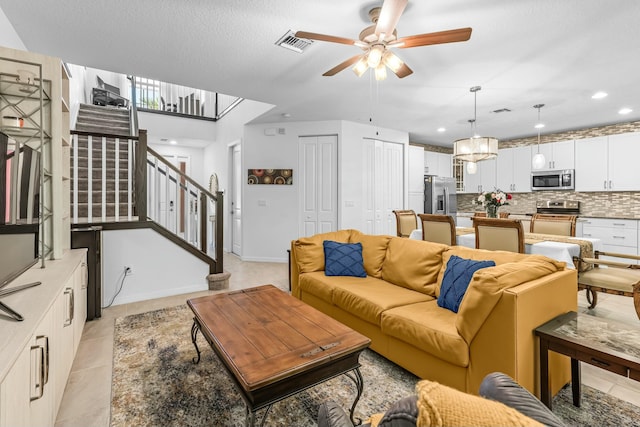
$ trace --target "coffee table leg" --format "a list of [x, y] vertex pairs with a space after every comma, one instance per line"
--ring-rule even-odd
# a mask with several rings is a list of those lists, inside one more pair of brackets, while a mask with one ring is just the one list
[[201, 353], [198, 347], [196, 339], [197, 337], [197, 333], [200, 328], [200, 327], [198, 323], [194, 318], [194, 322], [191, 329], [191, 338], [197, 353], [197, 358], [192, 358], [192, 362], [195, 364], [199, 363], [201, 357]]
[[363, 378], [358, 367], [353, 370], [355, 375], [353, 376], [348, 373], [344, 374], [353, 381], [356, 385], [357, 391], [357, 395], [354, 401], [350, 410], [350, 419], [353, 425], [358, 425], [362, 424], [362, 420], [358, 417], [357, 422], [354, 419], [354, 414], [355, 408], [362, 394], [363, 389], [364, 385]]
[[580, 365], [580, 361], [572, 358], [571, 361], [571, 371], [572, 391], [573, 405], [577, 407], [581, 407], [581, 386], [580, 379], [581, 375], [580, 372], [581, 368]]

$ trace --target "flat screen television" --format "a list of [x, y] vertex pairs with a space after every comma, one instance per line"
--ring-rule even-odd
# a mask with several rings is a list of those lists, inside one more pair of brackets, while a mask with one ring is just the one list
[[27, 144], [22, 144], [0, 131], [0, 290], [37, 262], [39, 257], [40, 197], [40, 153], [33, 149]]

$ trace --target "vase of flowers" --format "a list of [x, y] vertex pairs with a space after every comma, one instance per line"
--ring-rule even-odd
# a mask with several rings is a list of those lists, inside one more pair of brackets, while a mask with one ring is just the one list
[[497, 211], [500, 206], [508, 205], [512, 198], [511, 194], [505, 193], [497, 188], [496, 190], [487, 192], [482, 192], [478, 197], [477, 202], [482, 204], [486, 211], [487, 217], [492, 218], [497, 218]]

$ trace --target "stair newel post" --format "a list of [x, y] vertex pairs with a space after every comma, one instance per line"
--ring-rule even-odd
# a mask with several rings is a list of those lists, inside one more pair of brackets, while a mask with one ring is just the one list
[[223, 214], [224, 210], [223, 201], [223, 192], [221, 191], [216, 192], [215, 209], [215, 249], [216, 269], [216, 273], [223, 273]]
[[208, 241], [207, 228], [207, 222], [208, 217], [207, 208], [207, 196], [204, 192], [200, 192], [200, 201], [199, 199], [200, 207], [199, 211], [200, 213], [200, 248], [202, 252], [207, 253], [207, 245]]
[[135, 154], [135, 194], [136, 198], [135, 203], [138, 219], [140, 221], [147, 221], [147, 138], [147, 130], [139, 130], [138, 142], [136, 147]]

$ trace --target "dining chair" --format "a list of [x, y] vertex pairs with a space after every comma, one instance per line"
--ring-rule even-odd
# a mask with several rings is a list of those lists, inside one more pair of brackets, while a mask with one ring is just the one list
[[456, 227], [454, 219], [450, 215], [432, 214], [418, 214], [422, 225], [422, 236], [423, 240], [432, 242], [441, 243], [452, 246], [456, 244]]
[[[597, 292], [633, 297], [634, 305], [637, 316], [640, 320], [640, 265], [633, 263], [640, 260], [640, 256], [634, 255], [600, 251], [595, 251], [594, 258], [576, 258], [575, 261], [577, 268], [579, 262], [592, 264], [593, 268], [587, 270], [578, 268], [578, 290], [585, 290], [587, 301], [591, 304], [587, 307], [592, 310], [597, 304]], [[616, 259], [615, 261], [610, 259], [604, 260], [599, 256], [606, 256]]]
[[524, 230], [521, 221], [516, 219], [509, 219], [487, 218], [478, 217], [474, 218], [473, 225], [475, 233], [475, 246], [477, 249], [498, 250], [525, 253], [524, 236]]
[[577, 215], [540, 214], [537, 213], [532, 216], [530, 227], [530, 233], [548, 234], [575, 237]]
[[[508, 218], [510, 214], [509, 212], [498, 212], [499, 218], [504, 219]], [[474, 218], [477, 217], [483, 217], [483, 218], [487, 217], [487, 216], [486, 212], [474, 212]]]
[[417, 218], [415, 212], [412, 210], [392, 210], [396, 217], [397, 229], [397, 237], [404, 237], [408, 238], [413, 230], [418, 228]]

